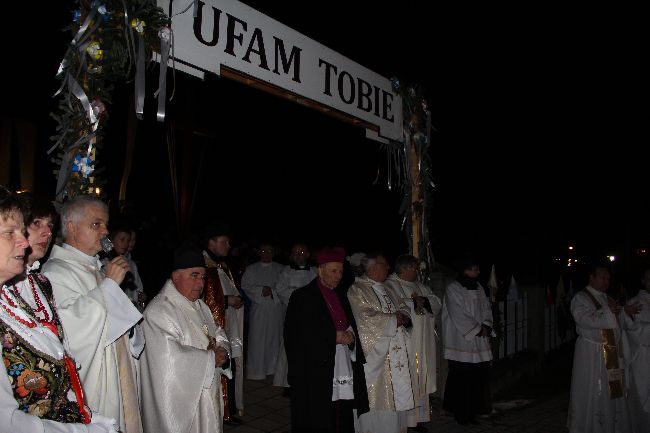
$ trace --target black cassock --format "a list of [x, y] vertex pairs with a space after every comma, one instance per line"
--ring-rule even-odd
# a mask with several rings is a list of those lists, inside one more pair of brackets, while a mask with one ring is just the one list
[[317, 283], [318, 277], [306, 286], [297, 290], [291, 295], [285, 319], [284, 330], [284, 340], [288, 363], [288, 381], [290, 385], [292, 433], [337, 432], [353, 432], [352, 408], [356, 408], [359, 415], [368, 411], [367, 391], [363, 366], [365, 359], [363, 355], [356, 325], [345, 291], [338, 287], [336, 292], [356, 336], [356, 362], [353, 362], [353, 388], [355, 399], [332, 402], [332, 398], [336, 343], [336, 329]]

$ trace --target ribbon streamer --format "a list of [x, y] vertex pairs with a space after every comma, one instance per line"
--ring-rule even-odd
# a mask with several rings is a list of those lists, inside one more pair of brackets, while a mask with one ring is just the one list
[[158, 99], [157, 120], [160, 122], [164, 122], [165, 116], [166, 92], [167, 85], [166, 81], [167, 77], [167, 70], [171, 39], [171, 30], [168, 28], [164, 28], [160, 31], [161, 47], [161, 55], [159, 77], [159, 88], [154, 94]]
[[128, 8], [127, 8], [125, 0], [122, 0], [124, 12], [124, 18], [125, 22], [124, 29], [125, 39], [127, 43], [127, 50], [129, 57], [128, 68], [125, 76], [130, 76], [131, 69], [135, 55], [135, 43], [132, 31], [132, 28], [129, 23]]
[[75, 79], [71, 75], [67, 74], [67, 78], [69, 90], [74, 96], [78, 98], [84, 109], [92, 126], [92, 130], [96, 131], [98, 126], [99, 120], [95, 115], [90, 103], [83, 89]]
[[135, 107], [136, 115], [139, 120], [143, 119], [145, 92], [145, 59], [144, 40], [141, 34], [138, 35], [138, 53], [136, 61], [135, 93]]

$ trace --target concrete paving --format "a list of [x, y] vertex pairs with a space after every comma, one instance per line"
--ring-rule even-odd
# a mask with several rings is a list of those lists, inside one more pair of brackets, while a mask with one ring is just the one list
[[[565, 433], [569, 393], [566, 389], [562, 389], [552, 393], [544, 392], [542, 397], [523, 406], [501, 411], [497, 411], [487, 418], [481, 419], [479, 425], [462, 426], [456, 423], [452, 417], [442, 414], [440, 398], [432, 398], [433, 419], [425, 425], [429, 432], [454, 433], [468, 432], [481, 433]], [[235, 427], [225, 426], [225, 433], [253, 433], [290, 432], [290, 416], [289, 399], [282, 396], [282, 388], [272, 386], [272, 378], [260, 381], [246, 380], [244, 386], [245, 401], [246, 405], [242, 425]], [[513, 406], [507, 403], [517, 400], [494, 400], [497, 408], [501, 402], [505, 406]]]

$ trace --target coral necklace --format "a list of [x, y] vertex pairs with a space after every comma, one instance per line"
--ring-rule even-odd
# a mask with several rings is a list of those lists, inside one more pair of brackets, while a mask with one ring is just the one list
[[[28, 317], [24, 319], [16, 314], [2, 302], [0, 302], [0, 306], [12, 317], [17, 321], [22, 324], [30, 328], [35, 328], [37, 324], [35, 321]], [[2, 288], [2, 296], [6, 301], [12, 308], [18, 309], [18, 305], [10, 298], [7, 292], [5, 292], [5, 285]]]
[[[37, 320], [35, 321], [30, 317], [23, 318], [15, 313], [3, 303], [0, 304], [7, 313], [11, 315], [15, 320], [29, 328], [35, 328], [38, 322], [44, 327], [48, 328], [54, 335], [59, 336], [59, 333], [57, 327], [53, 322], [50, 313], [43, 303], [39, 295], [32, 275], [28, 275], [27, 278], [30, 284], [33, 297], [36, 305], [36, 309], [30, 309], [34, 318]], [[29, 314], [29, 311], [25, 311], [25, 308], [20, 308], [9, 296], [4, 287], [2, 289], [2, 294], [11, 308], [20, 309], [24, 312]], [[14, 296], [20, 292], [19, 288], [13, 285], [13, 290]], [[22, 301], [27, 308], [26, 302]]]

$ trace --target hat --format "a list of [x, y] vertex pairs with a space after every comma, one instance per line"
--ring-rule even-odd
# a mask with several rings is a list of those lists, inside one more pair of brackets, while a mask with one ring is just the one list
[[220, 236], [230, 236], [230, 229], [228, 225], [221, 223], [212, 223], [203, 228], [202, 234], [202, 239], [207, 240]]
[[172, 271], [175, 271], [181, 269], [185, 269], [199, 267], [205, 267], [205, 260], [202, 253], [198, 249], [185, 247], [179, 249], [175, 251], [174, 255]]
[[345, 250], [341, 247], [329, 247], [321, 250], [316, 257], [316, 261], [319, 266], [326, 263], [335, 262], [343, 263], [345, 260]]

